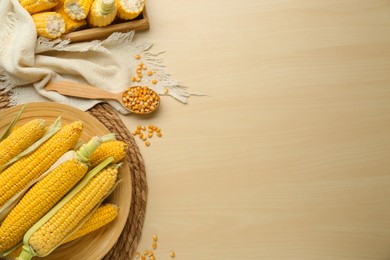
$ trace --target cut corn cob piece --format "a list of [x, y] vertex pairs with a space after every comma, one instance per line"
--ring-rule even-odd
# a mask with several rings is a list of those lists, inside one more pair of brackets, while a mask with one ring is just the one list
[[136, 17], [140, 15], [144, 8], [144, 0], [117, 0], [118, 12], [117, 16], [122, 19], [127, 20], [135, 19]]
[[106, 196], [112, 191], [115, 186], [118, 172], [117, 167], [111, 167], [101, 170], [104, 167], [111, 162], [114, 158], [109, 158], [86, 175], [78, 185], [48, 213], [31, 228], [25, 235], [23, 241], [24, 245], [23, 250], [18, 259], [23, 260], [28, 260], [35, 255], [42, 256], [46, 256], [62, 243], [68, 237], [74, 233], [88, 218], [99, 205]]
[[22, 240], [24, 234], [41, 218], [84, 176], [88, 169], [87, 163], [90, 155], [106, 140], [112, 140], [115, 136], [113, 133], [105, 136], [92, 138], [88, 143], [84, 145], [77, 152], [69, 151], [74, 155], [73, 159], [67, 160], [51, 171], [41, 180], [28, 191], [21, 200], [6, 218], [0, 227], [0, 252], [9, 249]]
[[92, 5], [90, 12], [87, 19], [89, 24], [92, 26], [97, 27], [103, 27], [108, 25], [112, 23], [114, 20], [116, 16], [117, 12], [117, 8], [115, 0], [95, 0]]
[[125, 142], [119, 141], [111, 141], [109, 142], [103, 143], [91, 156], [89, 160], [90, 164], [94, 167], [101, 163], [102, 162], [106, 159], [110, 157], [114, 157], [114, 163], [118, 163], [121, 160], [126, 156], [126, 148], [127, 146]]
[[53, 12], [41, 12], [43, 13], [39, 13], [32, 15], [32, 17], [36, 26], [37, 32], [38, 35], [44, 37], [51, 39], [53, 39], [58, 37], [62, 35], [65, 31], [65, 22], [61, 15], [59, 13]]
[[43, 136], [46, 130], [46, 124], [45, 120], [39, 119], [35, 119], [25, 124], [14, 131], [12, 131], [10, 135], [4, 140], [0, 144], [0, 166], [6, 163], [23, 151], [29, 147], [35, 142]]
[[39, 12], [48, 10], [58, 5], [59, 1], [57, 0], [19, 0], [21, 5], [31, 14], [39, 13]]
[[86, 19], [87, 16], [90, 10], [93, 0], [65, 0], [64, 5], [65, 12], [73, 19], [78, 20]]
[[82, 123], [79, 121], [63, 126], [61, 130], [59, 131], [33, 152], [23, 157], [3, 171], [0, 175], [0, 208], [4, 206], [7, 202], [25, 188], [29, 183], [37, 178], [42, 174], [67, 151], [74, 147], [81, 134], [82, 128]]
[[72, 235], [65, 240], [62, 244], [67, 243], [74, 240], [82, 237], [104, 226], [112, 221], [117, 217], [118, 213], [118, 208], [116, 205], [112, 204], [107, 204], [100, 206], [82, 226]]
[[76, 159], [72, 159], [63, 163], [52, 171], [44, 178], [34, 185], [25, 195], [11, 212], [7, 216], [0, 227], [0, 252], [8, 249], [14, 246], [21, 240], [26, 232], [56, 204], [85, 174], [89, 167]]
[[70, 17], [69, 16], [65, 11], [63, 3], [59, 2], [61, 3], [52, 10], [60, 14], [64, 20], [65, 24], [65, 33], [67, 33], [72, 32], [81, 28], [87, 25], [87, 21], [85, 19], [81, 20], [75, 20]]

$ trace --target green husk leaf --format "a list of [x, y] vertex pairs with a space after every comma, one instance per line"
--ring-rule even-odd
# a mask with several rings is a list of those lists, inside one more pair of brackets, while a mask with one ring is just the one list
[[15, 162], [24, 156], [34, 151], [41, 145], [50, 138], [61, 129], [61, 125], [62, 125], [61, 121], [61, 117], [58, 117], [56, 121], [48, 128], [44, 136], [42, 137], [33, 144], [28, 148], [16, 156], [11, 160], [5, 164], [0, 166], [0, 173], [7, 167]]
[[32, 257], [37, 255], [33, 248], [29, 246], [29, 240], [33, 234], [53, 216], [68, 202], [97, 174], [105, 168], [106, 166], [114, 161], [114, 157], [110, 157], [104, 161], [100, 164], [87, 173], [81, 181], [54, 207], [43, 217], [27, 231], [23, 239], [23, 251], [17, 259], [20, 260], [30, 260]]
[[21, 115], [24, 111], [26, 106], [26, 104], [25, 104], [18, 113], [13, 120], [5, 130], [0, 137], [0, 142], [7, 138], [10, 133], [11, 133], [13, 128], [19, 119]]

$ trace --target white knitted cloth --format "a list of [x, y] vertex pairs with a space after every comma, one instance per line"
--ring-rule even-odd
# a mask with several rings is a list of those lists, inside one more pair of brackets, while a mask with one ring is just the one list
[[[185, 104], [190, 94], [176, 81], [171, 79], [165, 71], [161, 61], [156, 54], [150, 53], [151, 44], [142, 44], [133, 42], [134, 32], [124, 33], [115, 33], [103, 41], [94, 41], [82, 43], [74, 43], [59, 40], [49, 41], [44, 38], [37, 38], [36, 29], [30, 14], [21, 7], [18, 0], [0, 0], [0, 92], [6, 92], [11, 91], [11, 103], [15, 105], [32, 102], [51, 101], [70, 105], [85, 111], [101, 101], [67, 97], [51, 91], [45, 91], [44, 87], [49, 80], [59, 81], [63, 80], [89, 84], [113, 92], [119, 92], [132, 85], [148, 86], [158, 93], [163, 95], [165, 87], [169, 89], [169, 94]], [[143, 62], [148, 68], [154, 72], [153, 76], [144, 76], [141, 83], [133, 84], [130, 78], [136, 74], [135, 70], [139, 62]], [[128, 112], [115, 101], [108, 101], [114, 108], [124, 114]], [[134, 59], [136, 54], [140, 54], [141, 60]], [[158, 80], [156, 85], [151, 83], [152, 79]]]

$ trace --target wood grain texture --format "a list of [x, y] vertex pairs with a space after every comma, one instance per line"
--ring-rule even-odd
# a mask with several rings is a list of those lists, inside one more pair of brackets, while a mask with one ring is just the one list
[[163, 59], [173, 77], [179, 79], [194, 92], [208, 94], [204, 97], [191, 97], [188, 105], [183, 105], [168, 97], [163, 97], [159, 111], [149, 117], [125, 116], [121, 117], [129, 129], [134, 130], [137, 124], [154, 124], [162, 128], [163, 138], [151, 138], [151, 147], [146, 147], [137, 139], [146, 163], [149, 191], [146, 220], [139, 251], [151, 247], [153, 234], [159, 234], [159, 246], [155, 254], [158, 259], [169, 259], [169, 250], [175, 250], [178, 259], [194, 260], [205, 259], [238, 259], [307, 260], [344, 259], [379, 260], [390, 259], [390, 4], [387, 0], [342, 0], [314, 1], [292, 0], [228, 0], [220, 1], [190, 0], [185, 2], [148, 0], [148, 12], [153, 25], [148, 32], [136, 34], [136, 40], [154, 42], [156, 52], [164, 50]]
[[[132, 193], [132, 187], [129, 185], [123, 185], [119, 184], [116, 188], [105, 201], [112, 203], [118, 206], [119, 210], [117, 218], [111, 223], [100, 229], [87, 235], [79, 240], [68, 243], [60, 247], [49, 256], [41, 258], [36, 257], [32, 259], [59, 260], [78, 260], [82, 259], [89, 260], [103, 258], [116, 242], [124, 227], [129, 213]], [[83, 121], [83, 131], [80, 138], [84, 143], [89, 141], [93, 136], [97, 135], [101, 136], [109, 133], [106, 127], [95, 118], [82, 111], [66, 105], [42, 102], [28, 104], [16, 125], [21, 125], [33, 119], [40, 118], [45, 120], [49, 123], [54, 122], [59, 115], [63, 124], [67, 124], [79, 120]], [[22, 106], [16, 106], [0, 112], [0, 132], [2, 132], [13, 119], [20, 110]], [[122, 179], [122, 183], [129, 183], [131, 180], [128, 164], [125, 160], [123, 166], [119, 170], [119, 179]]]

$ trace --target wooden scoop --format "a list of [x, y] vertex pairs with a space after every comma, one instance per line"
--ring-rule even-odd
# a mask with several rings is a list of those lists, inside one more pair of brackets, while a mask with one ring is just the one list
[[[119, 102], [124, 108], [133, 113], [140, 114], [148, 114], [156, 110], [160, 103], [160, 98], [158, 94], [152, 90], [148, 88], [148, 92], [155, 94], [155, 98], [154, 102], [155, 104], [147, 109], [142, 109], [141, 106], [135, 107], [126, 98], [130, 95], [128, 91], [132, 91], [140, 87], [139, 86], [135, 86], [127, 89], [122, 92], [118, 93], [114, 93], [106, 91], [90, 85], [72, 82], [65, 82], [61, 81], [59, 82], [49, 81], [49, 83], [45, 86], [45, 90], [50, 91], [55, 91], [63, 95], [91, 99], [106, 99], [115, 100]], [[140, 99], [143, 103], [144, 103], [144, 99]]]

